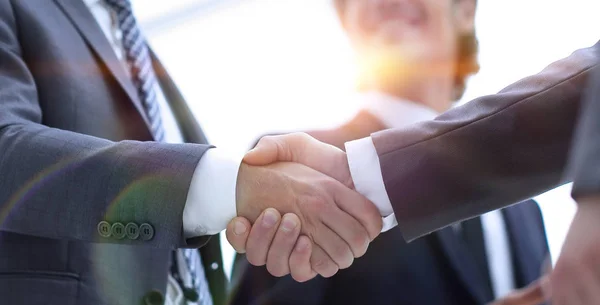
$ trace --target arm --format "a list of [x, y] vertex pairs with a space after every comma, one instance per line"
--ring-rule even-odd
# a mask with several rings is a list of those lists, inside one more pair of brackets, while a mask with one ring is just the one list
[[406, 130], [391, 130], [373, 134], [372, 139], [378, 154], [384, 183], [403, 235], [409, 241], [455, 222], [518, 202], [569, 181], [563, 174], [581, 99], [593, 67], [597, 65], [596, 43], [594, 47], [577, 51], [567, 58], [554, 63], [538, 74], [524, 79], [508, 87], [497, 94], [480, 98], [443, 114], [434, 121], [418, 124]]
[[[598, 157], [600, 152], [600, 121], [597, 117], [600, 113], [600, 66], [596, 66], [588, 83], [580, 113], [575, 137], [570, 158], [568, 173], [573, 176], [573, 190], [572, 194], [579, 205], [562, 248], [560, 256], [550, 276], [550, 297], [552, 304], [563, 305], [576, 303], [595, 304], [600, 303], [600, 293], [597, 289], [600, 285], [600, 267], [596, 259], [600, 256], [600, 186], [600, 161]], [[600, 47], [596, 52], [600, 58]]]
[[[303, 231], [315, 245], [312, 249], [323, 249], [321, 257], [330, 259], [343, 267], [366, 251], [367, 241], [378, 234], [377, 211], [360, 195], [346, 188], [339, 182], [307, 167], [297, 164], [274, 164], [267, 167], [252, 167], [220, 161], [208, 145], [174, 144], [129, 141], [117, 142], [46, 126], [43, 117], [49, 111], [40, 105], [35, 80], [24, 61], [11, 5], [15, 1], [0, 1], [0, 230], [48, 238], [147, 245], [171, 249], [182, 246], [192, 247], [202, 245], [206, 238], [184, 239], [217, 230], [218, 223], [193, 221], [209, 215], [212, 222], [236, 213], [253, 221], [257, 220], [261, 210], [272, 206], [283, 212], [293, 212], [301, 217]], [[224, 204], [217, 200], [202, 200], [212, 196], [196, 196], [210, 193], [208, 189], [227, 192], [229, 208], [219, 212], [215, 207]], [[141, 230], [140, 238], [124, 236], [125, 225], [144, 225], [146, 230]], [[189, 192], [191, 201], [203, 201], [193, 206], [185, 204]], [[218, 171], [225, 169], [217, 164], [232, 166], [225, 173]], [[61, 101], [57, 100], [51, 105], [46, 107], [60, 107]], [[190, 208], [184, 220], [184, 206]], [[217, 172], [212, 178], [203, 174]], [[65, 120], [78, 118], [66, 115]], [[64, 114], [71, 109], [61, 109]], [[369, 214], [376, 219], [369, 220]]]
[[[364, 175], [373, 179], [383, 179], [387, 205], [392, 207], [405, 238], [409, 241], [453, 223], [526, 199], [567, 181], [568, 177], [562, 176], [582, 93], [592, 68], [597, 65], [597, 56], [594, 51], [600, 44], [593, 47], [577, 51], [567, 58], [552, 64], [540, 73], [522, 80], [502, 90], [499, 94], [480, 98], [465, 105], [447, 112], [433, 121], [415, 125], [405, 130], [389, 130], [374, 134], [370, 138], [360, 139], [376, 150], [375, 164], [360, 160], [362, 153], [347, 146], [348, 155], [328, 149], [324, 144], [295, 135], [272, 139], [246, 155], [245, 161], [256, 165], [279, 161], [290, 161], [302, 163], [360, 190], [356, 177]], [[227, 235], [238, 251], [245, 251], [246, 236]], [[368, 198], [378, 206], [382, 216], [387, 216], [384, 202], [378, 202], [377, 198], [361, 191]], [[365, 164], [362, 169], [352, 170], [353, 164]], [[377, 170], [375, 177], [369, 174], [374, 166]], [[271, 250], [280, 245], [272, 244]]]
[[[0, 1], [0, 16], [0, 230], [50, 238], [79, 240], [89, 242], [108, 242], [128, 244], [141, 244], [167, 248], [187, 245], [181, 234], [183, 209], [194, 169], [209, 145], [175, 145], [126, 141], [117, 143], [94, 137], [53, 128], [43, 125], [43, 112], [38, 103], [36, 84], [21, 56], [15, 21], [9, 1]], [[141, 224], [148, 223], [154, 228], [154, 236], [150, 241], [108, 238], [101, 237], [96, 229], [100, 221]], [[60, 107], [60, 101], [56, 101], [56, 107]]]

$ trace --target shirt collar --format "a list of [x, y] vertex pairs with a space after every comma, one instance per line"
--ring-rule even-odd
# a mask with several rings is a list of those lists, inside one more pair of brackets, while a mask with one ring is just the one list
[[381, 120], [384, 125], [389, 128], [400, 128], [423, 121], [432, 120], [440, 114], [424, 105], [399, 98], [380, 92], [371, 91], [373, 92], [360, 93], [359, 97], [362, 108]]

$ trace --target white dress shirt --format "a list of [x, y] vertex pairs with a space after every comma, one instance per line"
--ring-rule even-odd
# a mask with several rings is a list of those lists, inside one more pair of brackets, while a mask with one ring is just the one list
[[[225, 229], [228, 222], [237, 215], [235, 196], [237, 176], [242, 156], [227, 155], [227, 151], [216, 148], [212, 148], [207, 151], [200, 161], [192, 178], [183, 214], [183, 231], [186, 238], [195, 237], [203, 235], [214, 235]], [[124, 51], [121, 40], [122, 34], [118, 26], [117, 19], [113, 11], [101, 0], [83, 0], [101, 28], [119, 59], [123, 62], [123, 67], [127, 74], [131, 72], [124, 58]], [[165, 132], [165, 142], [172, 143], [183, 143], [183, 137], [172, 111], [160, 87], [156, 84], [155, 89]]]
[[[384, 231], [391, 229], [397, 224], [392, 206], [384, 185], [383, 179], [378, 156], [370, 137], [346, 143], [349, 165], [356, 190], [373, 202], [378, 208], [384, 220]], [[515, 288], [512, 259], [505, 221], [500, 211], [493, 211], [483, 215], [481, 219], [483, 228], [484, 242], [493, 291], [496, 298], [502, 297]], [[392, 96], [377, 92], [370, 92], [359, 95], [363, 108], [379, 119], [387, 128], [402, 128], [415, 123], [434, 119], [439, 114], [431, 109], [420, 104], [402, 100]]]

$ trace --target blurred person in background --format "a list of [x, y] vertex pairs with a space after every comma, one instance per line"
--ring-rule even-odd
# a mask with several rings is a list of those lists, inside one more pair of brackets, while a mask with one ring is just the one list
[[[482, 304], [507, 295], [514, 289], [527, 286], [540, 277], [543, 263], [549, 253], [540, 209], [532, 199], [520, 204], [466, 221], [406, 244], [398, 227], [383, 234], [371, 244], [367, 254], [351, 267], [330, 278], [318, 277], [305, 283], [297, 283], [290, 276], [279, 278], [271, 276], [266, 268], [252, 266], [241, 256], [236, 260], [232, 301], [235, 305], [252, 304]], [[307, 132], [318, 140], [343, 148], [345, 142], [366, 137], [377, 131], [390, 128], [402, 128], [414, 123], [430, 120], [451, 107], [463, 94], [468, 76], [478, 71], [477, 53], [478, 49], [474, 25], [476, 0], [423, 0], [415, 1], [393, 0], [368, 1], [352, 0], [334, 0], [342, 24], [357, 54], [360, 72], [358, 97], [363, 106], [353, 119], [336, 129]], [[257, 266], [265, 262], [250, 261]]]

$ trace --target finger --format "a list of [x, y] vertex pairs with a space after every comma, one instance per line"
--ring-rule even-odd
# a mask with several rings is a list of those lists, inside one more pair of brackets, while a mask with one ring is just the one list
[[300, 224], [300, 219], [294, 214], [289, 213], [283, 216], [281, 223], [268, 252], [267, 261], [267, 269], [272, 276], [280, 277], [290, 273], [289, 263], [292, 252], [299, 236], [301, 227]]
[[321, 224], [317, 232], [313, 237], [314, 243], [322, 248], [327, 254], [335, 263], [340, 269], [345, 269], [349, 267], [353, 263], [354, 259], [354, 254], [347, 243], [336, 233], [324, 224]]
[[312, 241], [306, 236], [300, 236], [297, 241], [294, 248], [289, 260], [289, 265], [290, 271], [292, 278], [298, 282], [305, 282], [315, 277], [318, 274], [312, 269], [310, 261], [311, 259], [312, 245]]
[[281, 216], [277, 210], [270, 208], [264, 211], [257, 219], [257, 220], [252, 227], [246, 246], [247, 251], [246, 256], [248, 260], [252, 265], [259, 266], [265, 265], [269, 248], [278, 228]]
[[312, 253], [310, 259], [311, 268], [317, 273], [323, 277], [327, 278], [331, 277], [337, 273], [339, 269], [339, 267], [319, 245], [313, 243], [312, 247]]
[[[370, 242], [370, 237], [363, 225], [350, 215], [338, 208], [334, 208], [323, 214], [321, 219], [325, 225], [333, 231], [346, 242], [355, 258], [360, 257], [365, 253]], [[342, 270], [346, 268], [338, 264]]]
[[543, 287], [547, 281], [547, 275], [537, 281], [522, 289], [515, 291], [509, 295], [490, 304], [491, 305], [537, 305], [541, 304], [546, 301], [543, 291]]
[[246, 245], [250, 231], [251, 225], [249, 221], [245, 218], [241, 217], [236, 217], [229, 222], [227, 227], [226, 234], [227, 239], [237, 253], [246, 253]]
[[381, 232], [383, 225], [383, 221], [381, 215], [381, 213], [375, 205], [365, 197], [358, 193], [342, 186], [331, 185], [334, 190], [332, 190], [333, 196], [337, 206], [343, 211], [350, 215], [360, 223], [366, 230], [371, 241], [375, 239]]

